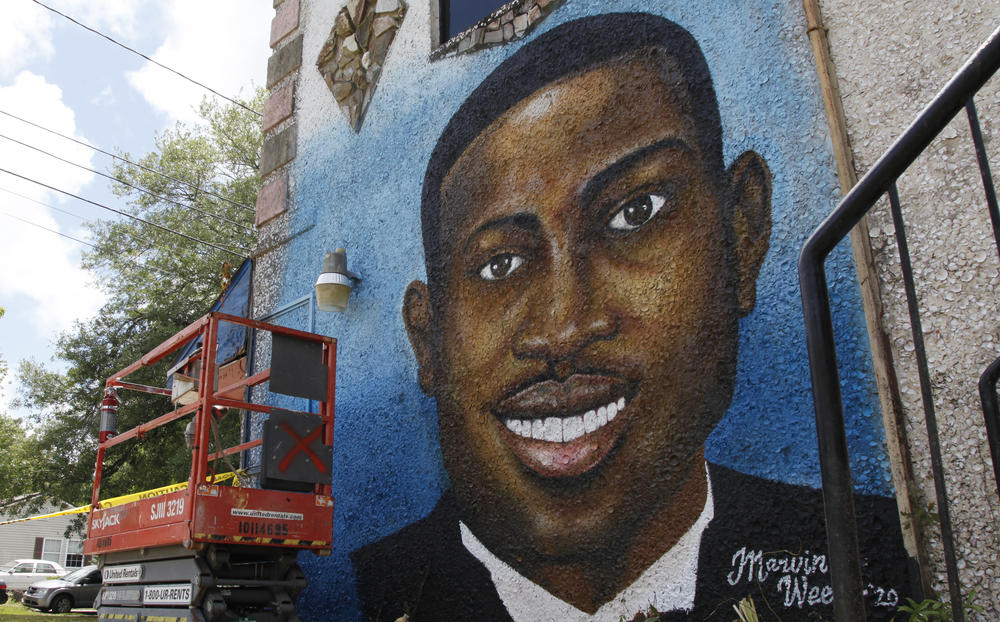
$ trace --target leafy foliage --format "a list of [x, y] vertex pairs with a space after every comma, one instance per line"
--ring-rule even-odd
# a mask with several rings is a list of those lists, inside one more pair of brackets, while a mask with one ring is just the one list
[[[89, 503], [104, 381], [207, 311], [255, 239], [252, 208], [259, 185], [257, 169], [261, 138], [259, 118], [240, 107], [205, 101], [199, 110], [204, 124], [186, 125], [181, 123], [157, 136], [154, 151], [139, 158], [121, 154], [141, 167], [121, 162], [111, 173], [123, 182], [113, 184], [114, 192], [128, 201], [127, 212], [152, 223], [234, 251], [226, 252], [133, 219], [104, 220], [88, 223], [97, 247], [85, 255], [83, 265], [99, 275], [109, 300], [96, 317], [59, 336], [55, 354], [67, 371], [54, 371], [34, 361], [21, 362], [18, 373], [22, 389], [18, 404], [32, 411], [34, 461], [25, 485], [31, 490], [74, 504]], [[154, 487], [186, 479], [191, 456], [183, 444], [183, 421], [151, 431], [140, 443], [130, 442], [111, 449], [106, 458], [101, 494], [104, 498]], [[116, 429], [126, 430], [172, 409], [165, 397], [123, 390]], [[133, 373], [130, 381], [163, 387], [169, 360]], [[261, 89], [246, 105], [260, 111], [264, 93]], [[235, 417], [228, 417], [229, 427], [239, 424]]]
[[[205, 102], [199, 109], [206, 125], [188, 126], [180, 124], [156, 137], [156, 150], [137, 160], [124, 153], [143, 167], [122, 163], [115, 167], [112, 175], [130, 184], [114, 184], [113, 191], [130, 199], [130, 212], [153, 223], [234, 251], [228, 253], [133, 220], [107, 220], [90, 223], [98, 247], [85, 256], [84, 266], [108, 276], [111, 299], [107, 307], [129, 309], [140, 315], [148, 313], [153, 321], [185, 322], [204, 311], [206, 304], [218, 296], [220, 267], [238, 265], [254, 240], [252, 211], [243, 206], [254, 206], [259, 180], [256, 173], [261, 139], [258, 120], [241, 108]], [[248, 105], [258, 110], [262, 104], [262, 90]], [[138, 192], [135, 186], [147, 189], [148, 193]], [[152, 173], [149, 169], [164, 173], [167, 177]], [[169, 299], [171, 305], [156, 304]]]
[[[917, 602], [907, 597], [907, 604], [899, 606], [898, 611], [908, 615], [907, 622], [951, 622], [954, 618], [951, 604], [936, 598], [930, 598]], [[967, 595], [963, 604], [963, 610], [966, 614], [964, 619], [971, 619], [970, 613], [984, 613], [984, 608], [975, 602], [975, 591], [973, 590]]]
[[[4, 448], [0, 453], [0, 502], [29, 492], [23, 488], [20, 473], [26, 465], [25, 454], [26, 434], [22, 424], [19, 420], [0, 411], [0, 448]], [[5, 380], [8, 370], [5, 360], [0, 356], [0, 384]], [[0, 306], [0, 319], [5, 313], [5, 309]]]
[[19, 475], [26, 463], [25, 446], [27, 437], [20, 420], [0, 412], [0, 446], [4, 447], [0, 454], [0, 501], [7, 500], [26, 492], [22, 487]]

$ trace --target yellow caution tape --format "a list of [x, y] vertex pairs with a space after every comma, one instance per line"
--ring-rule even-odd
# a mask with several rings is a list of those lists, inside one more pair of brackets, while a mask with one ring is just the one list
[[[188, 482], [181, 482], [153, 489], [112, 498], [99, 502], [100, 508], [105, 509], [143, 499], [159, 496], [186, 489]], [[23, 518], [14, 519], [0, 522], [0, 525], [10, 524], [34, 520], [77, 514], [88, 514], [92, 506], [88, 505], [76, 507], [56, 512]], [[245, 477], [245, 472], [228, 472], [210, 477], [205, 480], [213, 484], [229, 480], [235, 477]]]
[[0, 522], [0, 525], [4, 525], [28, 521], [33, 520], [49, 518], [73, 514], [89, 512], [89, 505], [81, 508], [72, 508], [67, 510], [35, 516], [15, 519]]
[[[99, 502], [100, 509], [104, 509], [144, 499], [162, 495], [186, 489], [188, 482], [181, 482], [149, 490], [116, 497]], [[90, 505], [79, 508], [85, 512], [89, 511]]]

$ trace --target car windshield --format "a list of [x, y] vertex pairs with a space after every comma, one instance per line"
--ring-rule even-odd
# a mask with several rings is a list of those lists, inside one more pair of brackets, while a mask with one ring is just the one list
[[66, 575], [62, 579], [69, 582], [78, 582], [89, 574], [93, 569], [92, 567], [83, 567], [85, 568], [80, 568]]
[[10, 570], [15, 566], [17, 562], [13, 561], [5, 563], [2, 565], [0, 565], [0, 572], [6, 572]]

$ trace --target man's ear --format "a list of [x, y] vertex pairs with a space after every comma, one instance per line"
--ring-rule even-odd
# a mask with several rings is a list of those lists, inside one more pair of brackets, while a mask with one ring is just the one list
[[402, 310], [403, 320], [418, 367], [418, 381], [422, 391], [429, 396], [433, 396], [435, 383], [434, 373], [435, 367], [435, 357], [432, 346], [435, 341], [432, 334], [433, 314], [427, 285], [421, 281], [415, 280], [409, 284], [405, 292]]
[[765, 256], [768, 250], [771, 230], [771, 175], [765, 160], [756, 152], [746, 151], [727, 170], [733, 200], [732, 221], [735, 257], [738, 279], [738, 300], [741, 316], [748, 314], [754, 307], [756, 300], [756, 282]]

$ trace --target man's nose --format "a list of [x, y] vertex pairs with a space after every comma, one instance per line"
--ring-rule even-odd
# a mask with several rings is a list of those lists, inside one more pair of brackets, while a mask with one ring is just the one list
[[553, 268], [549, 277], [541, 286], [532, 288], [533, 295], [526, 314], [513, 343], [513, 353], [518, 358], [544, 360], [548, 362], [558, 362], [572, 357], [592, 342], [610, 339], [618, 332], [618, 320], [602, 296], [607, 293], [594, 291], [588, 268], [580, 261]]

